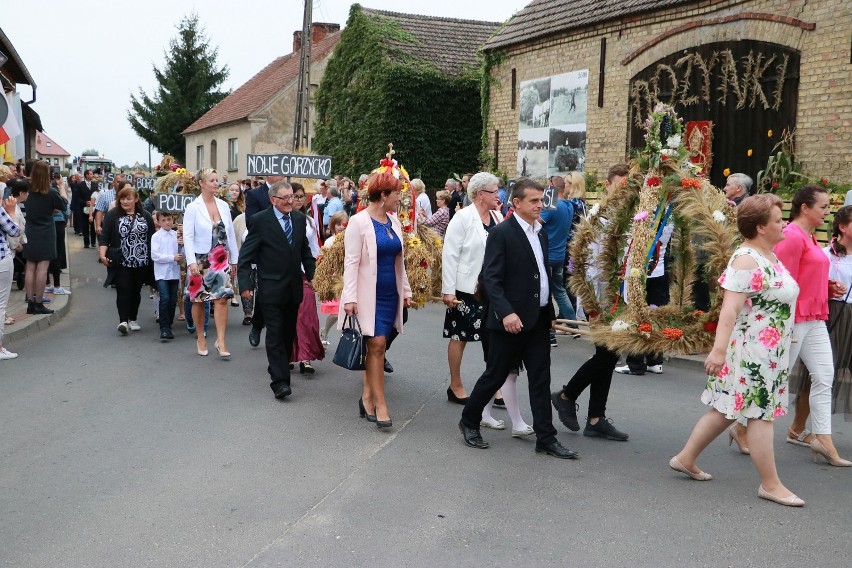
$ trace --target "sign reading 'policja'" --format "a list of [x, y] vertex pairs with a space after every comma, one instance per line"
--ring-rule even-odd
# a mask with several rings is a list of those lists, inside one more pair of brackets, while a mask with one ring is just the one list
[[267, 176], [271, 175], [317, 179], [329, 179], [332, 174], [332, 161], [330, 156], [287, 154], [247, 154], [248, 163], [247, 174], [253, 176]]

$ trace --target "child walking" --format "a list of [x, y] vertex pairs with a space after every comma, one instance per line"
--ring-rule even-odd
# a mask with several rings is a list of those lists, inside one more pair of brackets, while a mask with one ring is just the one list
[[177, 301], [180, 272], [179, 264], [183, 258], [179, 246], [177, 233], [173, 229], [174, 220], [171, 212], [157, 211], [157, 219], [160, 229], [152, 236], [151, 252], [154, 265], [154, 274], [159, 294], [159, 316], [160, 338], [163, 342], [174, 338], [172, 328]]

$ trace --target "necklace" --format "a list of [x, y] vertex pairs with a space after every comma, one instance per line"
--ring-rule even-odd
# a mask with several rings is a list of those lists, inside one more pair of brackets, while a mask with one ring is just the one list
[[392, 240], [394, 239], [394, 235], [392, 229], [391, 231], [392, 223], [389, 219], [387, 223], [381, 223], [382, 227], [386, 230], [387, 234], [388, 237]]

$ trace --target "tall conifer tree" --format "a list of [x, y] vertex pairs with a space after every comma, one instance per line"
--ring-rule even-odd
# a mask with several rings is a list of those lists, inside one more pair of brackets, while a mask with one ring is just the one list
[[131, 107], [127, 116], [133, 130], [142, 138], [163, 153], [169, 153], [181, 163], [185, 164], [185, 143], [181, 132], [229, 94], [218, 89], [228, 76], [229, 72], [227, 65], [217, 69], [218, 48], [210, 47], [196, 13], [183, 18], [177, 26], [178, 35], [170, 41], [163, 70], [152, 67], [159, 86], [151, 97], [140, 88], [138, 98], [131, 93]]

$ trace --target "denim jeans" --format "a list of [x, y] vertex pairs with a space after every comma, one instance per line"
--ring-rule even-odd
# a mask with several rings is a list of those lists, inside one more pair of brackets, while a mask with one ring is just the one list
[[[195, 325], [192, 314], [192, 307], [193, 303], [188, 299], [188, 295], [184, 294], [185, 318], [187, 327], [190, 328]], [[203, 329], [205, 336], [209, 326], [210, 306], [210, 301], [204, 303], [205, 307], [205, 319]]]
[[576, 320], [576, 315], [575, 310], [569, 298], [564, 285], [564, 262], [561, 261], [556, 263], [550, 263], [548, 272], [549, 284], [551, 293], [559, 309], [558, 319], [563, 319]]
[[179, 280], [157, 280], [156, 282], [159, 293], [159, 307], [158, 312], [160, 331], [171, 330], [174, 320], [174, 315], [177, 303], [178, 288]]

